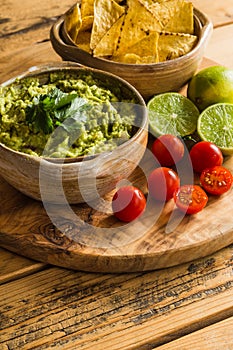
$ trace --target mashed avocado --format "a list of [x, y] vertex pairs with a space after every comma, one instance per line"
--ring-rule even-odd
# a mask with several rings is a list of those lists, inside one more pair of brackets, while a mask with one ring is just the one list
[[[17, 81], [9, 86], [0, 87], [0, 142], [12, 149], [33, 155], [46, 156], [57, 158], [74, 157], [111, 150], [131, 137], [135, 116], [132, 110], [132, 101], [126, 100], [121, 100], [117, 94], [102, 85], [90, 75], [85, 75], [79, 78], [67, 74], [50, 73], [48, 80], [44, 85], [36, 78], [27, 78]], [[125, 102], [122, 109], [122, 102]]]

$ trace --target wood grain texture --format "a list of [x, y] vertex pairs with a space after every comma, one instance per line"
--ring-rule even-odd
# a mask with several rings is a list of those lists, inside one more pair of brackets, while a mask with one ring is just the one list
[[[233, 35], [233, 24], [229, 24], [229, 25], [223, 27], [219, 27], [215, 29], [210, 39], [205, 53], [207, 58], [208, 57], [214, 57], [215, 61], [219, 62], [229, 68], [233, 69], [233, 46], [228, 43], [232, 41]], [[216, 44], [216, 43], [221, 43], [221, 47], [220, 50]]]
[[16, 48], [23, 48], [27, 46], [49, 40], [49, 29], [54, 21], [58, 18], [74, 4], [74, 1], [70, 0], [60, 1], [50, 0], [48, 4], [48, 0], [33, 1], [33, 6], [31, 0], [25, 0], [23, 3], [19, 1], [2, 1], [1, 4], [0, 37], [0, 54], [12, 52]]
[[0, 279], [0, 284], [6, 283], [11, 281], [22, 277], [43, 269], [46, 265], [42, 263], [37, 262], [12, 253], [1, 248], [0, 249], [0, 272], [1, 270]]
[[11, 350], [20, 349], [63, 349], [90, 349], [94, 346], [96, 350], [149, 349], [169, 342], [228, 317], [233, 316], [233, 298], [232, 262], [233, 245], [209, 257], [176, 267], [145, 273], [113, 274], [82, 273], [59, 268], [51, 267], [7, 284], [0, 286], [0, 308], [1, 312], [0, 325], [0, 348]]
[[[52, 349], [73, 350], [81, 349], [114, 350], [140, 350], [164, 347], [160, 350], [171, 350], [170, 346], [176, 346], [176, 339], [180, 339], [179, 349], [184, 350], [192, 348], [196, 350], [231, 350], [231, 343], [227, 344], [224, 349], [221, 333], [231, 335], [233, 310], [233, 281], [232, 277], [233, 259], [233, 246], [231, 245], [210, 256], [175, 267], [144, 273], [114, 274], [83, 273], [50, 266], [36, 272], [27, 274], [23, 277], [20, 272], [26, 268], [33, 271], [34, 261], [19, 256], [0, 248], [0, 258], [2, 258], [1, 271], [6, 282], [0, 286], [0, 350]], [[0, 82], [21, 72], [32, 65], [60, 59], [52, 50], [49, 42], [34, 44], [48, 37], [48, 31], [41, 32], [33, 30], [8, 39], [0, 38], [0, 51], [4, 46], [4, 54], [0, 54]], [[49, 1], [27, 0], [23, 3], [13, 0], [1, 2], [1, 10], [8, 8], [3, 17], [16, 18], [16, 25], [20, 25], [25, 11], [24, 21], [28, 20], [33, 6], [38, 13], [45, 14], [53, 7], [58, 6], [69, 8], [73, 3], [67, 0], [59, 4], [53, 0]], [[232, 8], [232, 0], [193, 0], [194, 3], [218, 20], [221, 26], [233, 19], [229, 15]], [[219, 28], [217, 39], [213, 44], [209, 58], [232, 65], [232, 55], [227, 54], [231, 48], [231, 33], [225, 27]], [[214, 337], [215, 343], [209, 349], [207, 341]], [[13, 280], [8, 282], [8, 276], [14, 274]], [[19, 202], [15, 208], [11, 208], [11, 212], [17, 211]], [[4, 25], [0, 20], [0, 34]], [[25, 200], [20, 196], [22, 208]], [[225, 42], [226, 35], [230, 41]]]
[[[23, 72], [31, 67], [35, 66], [54, 62], [61, 61], [59, 57], [53, 50], [49, 41], [44, 43], [36, 44], [32, 46], [25, 48], [21, 49], [17, 49], [13, 52], [8, 53], [0, 56], [0, 84], [7, 80], [14, 77], [19, 74]], [[9, 65], [9, 62], [13, 62], [14, 63]]]
[[221, 347], [221, 350], [229, 350], [233, 348], [233, 316], [225, 320], [204, 328], [203, 329], [193, 333], [167, 344], [162, 346], [156, 347], [157, 350], [190, 350], [190, 344], [192, 344], [192, 350], [198, 350], [202, 349], [209, 350], [219, 350]]
[[193, 0], [192, 2], [194, 6], [206, 13], [209, 16], [213, 23], [215, 28], [221, 26], [233, 23], [233, 12], [232, 1], [230, 0], [219, 1], [207, 0]]

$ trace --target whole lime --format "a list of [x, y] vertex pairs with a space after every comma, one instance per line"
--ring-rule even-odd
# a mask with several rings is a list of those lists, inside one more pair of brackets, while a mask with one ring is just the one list
[[233, 103], [233, 70], [222, 66], [212, 66], [207, 68], [203, 69], [194, 75], [188, 83], [187, 96], [198, 108], [201, 112], [202, 111], [209, 106], [218, 103]]

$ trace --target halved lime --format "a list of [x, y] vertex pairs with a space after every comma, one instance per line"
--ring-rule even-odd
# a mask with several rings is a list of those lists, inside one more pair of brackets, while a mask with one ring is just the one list
[[217, 103], [205, 109], [200, 115], [198, 119], [197, 126], [197, 131], [199, 135], [202, 140], [212, 142], [218, 146], [221, 150], [224, 155], [233, 155], [233, 103]]
[[149, 120], [150, 130], [153, 135], [157, 137], [164, 134], [171, 134], [182, 137], [188, 135], [192, 134], [196, 129], [197, 125], [197, 120], [199, 116], [199, 111], [192, 101], [191, 101], [186, 97], [177, 92], [168, 92], [163, 94], [155, 95], [147, 104]]

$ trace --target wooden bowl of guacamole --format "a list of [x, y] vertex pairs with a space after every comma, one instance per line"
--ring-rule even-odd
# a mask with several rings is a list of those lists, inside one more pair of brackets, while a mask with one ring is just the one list
[[0, 90], [0, 175], [10, 184], [23, 193], [35, 199], [47, 202], [63, 204], [67, 202], [73, 204], [91, 201], [101, 197], [115, 188], [117, 182], [128, 177], [134, 170], [144, 154], [148, 138], [148, 121], [146, 105], [140, 93], [127, 82], [115, 75], [69, 62], [63, 62], [44, 66], [33, 67], [28, 71], [2, 84]]

